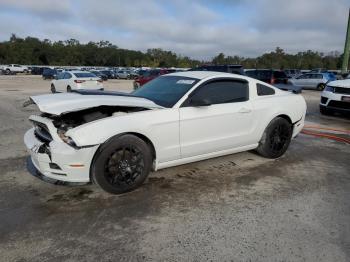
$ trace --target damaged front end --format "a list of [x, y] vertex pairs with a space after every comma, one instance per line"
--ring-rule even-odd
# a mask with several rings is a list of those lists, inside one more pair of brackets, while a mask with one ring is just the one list
[[[87, 101], [82, 101], [80, 105], [72, 103], [75, 100], [81, 100], [85, 97], [77, 94], [69, 95], [65, 96], [60, 96], [58, 100], [47, 95], [43, 98], [34, 97], [30, 100], [37, 105], [42, 113], [41, 115], [32, 115], [29, 119], [33, 125], [33, 128], [27, 131], [24, 137], [25, 144], [31, 156], [32, 162], [36, 168], [45, 176], [56, 180], [68, 182], [90, 182], [90, 164], [99, 145], [98, 143], [92, 143], [78, 144], [66, 133], [86, 124], [103, 119], [121, 116], [128, 114], [152, 109], [151, 108], [140, 106], [143, 104], [138, 101], [138, 106], [129, 105], [125, 99], [121, 103], [122, 105], [114, 105], [110, 98], [101, 99], [97, 102], [89, 103], [95, 106], [89, 107]], [[91, 95], [87, 99], [91, 102]], [[87, 134], [92, 136], [97, 134]], [[66, 96], [67, 100], [63, 100]], [[102, 102], [107, 100], [107, 103]]]

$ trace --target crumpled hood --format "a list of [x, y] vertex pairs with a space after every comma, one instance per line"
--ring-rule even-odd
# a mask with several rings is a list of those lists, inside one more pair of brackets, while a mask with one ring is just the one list
[[101, 106], [118, 106], [135, 107], [150, 108], [148, 109], [157, 108], [163, 108], [152, 101], [144, 98], [128, 96], [104, 95], [84, 95], [76, 93], [61, 93], [59, 94], [49, 94], [34, 96], [30, 97], [33, 102], [37, 105], [41, 112], [47, 113], [55, 115], [62, 115], [60, 114]]
[[326, 84], [333, 87], [337, 87], [350, 88], [350, 79], [343, 79], [345, 80], [340, 80], [332, 81]]

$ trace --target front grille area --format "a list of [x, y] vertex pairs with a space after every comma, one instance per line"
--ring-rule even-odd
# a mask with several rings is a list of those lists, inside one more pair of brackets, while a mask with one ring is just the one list
[[328, 105], [329, 107], [333, 107], [337, 108], [350, 110], [350, 102], [339, 101], [335, 101], [331, 100]]
[[334, 87], [334, 93], [343, 94], [350, 94], [350, 88], [336, 87]]
[[321, 96], [321, 102], [322, 104], [326, 104], [328, 100], [328, 98], [326, 97]]
[[51, 142], [53, 140], [52, 137], [47, 128], [44, 124], [37, 122], [33, 122], [34, 124], [35, 129], [34, 133], [37, 138], [42, 142], [47, 143]]

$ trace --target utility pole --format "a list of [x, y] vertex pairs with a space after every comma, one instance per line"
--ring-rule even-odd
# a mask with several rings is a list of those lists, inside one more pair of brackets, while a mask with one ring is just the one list
[[349, 15], [348, 19], [347, 32], [345, 42], [343, 57], [342, 69], [342, 73], [347, 73], [348, 69], [349, 58], [350, 50], [350, 8], [349, 11]]

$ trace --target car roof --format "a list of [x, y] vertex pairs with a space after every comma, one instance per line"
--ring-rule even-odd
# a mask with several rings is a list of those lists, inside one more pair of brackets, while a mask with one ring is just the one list
[[91, 73], [88, 71], [75, 70], [73, 71], [66, 71], [64, 72], [75, 73]]
[[238, 77], [238, 78], [248, 80], [252, 78], [237, 74], [228, 73], [213, 71], [186, 71], [184, 72], [177, 72], [169, 74], [163, 75], [166, 76], [177, 76], [184, 77], [195, 78], [201, 80], [206, 78], [217, 77], [227, 77], [231, 78]]

